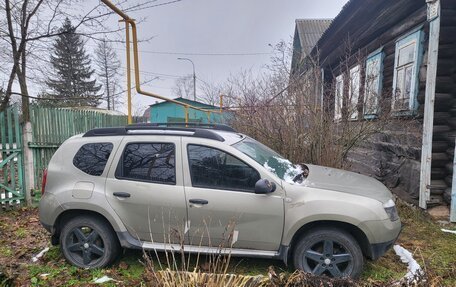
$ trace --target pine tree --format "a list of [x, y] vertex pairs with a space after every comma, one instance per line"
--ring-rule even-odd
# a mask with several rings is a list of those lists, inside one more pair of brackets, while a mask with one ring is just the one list
[[71, 21], [67, 18], [59, 31], [64, 32], [58, 36], [53, 46], [53, 52], [51, 55], [51, 63], [54, 69], [53, 76], [49, 77], [46, 83], [51, 92], [47, 93], [52, 97], [61, 99], [61, 101], [52, 101], [50, 104], [57, 106], [91, 106], [95, 107], [99, 105], [102, 95], [96, 94], [101, 90], [101, 85], [97, 85], [96, 80], [91, 79], [95, 71], [91, 66], [91, 60], [87, 54], [84, 47], [84, 43], [79, 34], [75, 33], [76, 29], [72, 26]]

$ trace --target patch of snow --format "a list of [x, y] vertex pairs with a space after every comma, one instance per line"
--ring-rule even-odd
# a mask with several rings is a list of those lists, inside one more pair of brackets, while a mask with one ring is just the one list
[[238, 230], [234, 230], [233, 233], [231, 245], [232, 244], [233, 245], [236, 241], [237, 243], [239, 232]]
[[104, 276], [100, 278], [96, 278], [94, 279], [94, 283], [98, 284], [102, 284], [110, 281], [117, 281], [105, 275], [106, 276]]
[[448, 233], [456, 234], [456, 230], [441, 229], [441, 231]]
[[288, 167], [284, 174], [284, 180], [289, 183], [292, 184], [297, 184], [304, 185], [305, 181], [305, 179], [303, 182], [299, 183], [293, 181], [294, 178], [298, 175], [303, 173], [302, 167], [300, 165], [296, 165], [292, 164], [289, 160], [281, 158], [275, 157], [275, 158], [279, 163], [284, 164]]
[[184, 233], [185, 235], [189, 230], [191, 222], [190, 220], [189, 220], [185, 222]]
[[35, 256], [33, 257], [32, 258], [32, 262], [37, 262], [39, 259], [40, 258], [47, 252], [49, 251], [49, 247], [47, 247], [45, 248]]
[[275, 173], [275, 169], [269, 166], [268, 163], [269, 162], [265, 162], [263, 166], [269, 171], [273, 173]]
[[422, 270], [420, 266], [415, 259], [414, 259], [412, 254], [408, 250], [404, 248], [399, 245], [394, 245], [393, 249], [394, 249], [395, 253], [399, 256], [402, 262], [408, 264], [407, 271], [408, 269], [408, 271], [404, 278], [409, 279], [407, 280], [412, 280], [418, 276], [422, 275]]

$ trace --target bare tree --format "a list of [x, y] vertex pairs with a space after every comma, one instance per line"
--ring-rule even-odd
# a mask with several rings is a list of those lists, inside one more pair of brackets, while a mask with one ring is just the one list
[[[20, 89], [20, 94], [22, 98], [22, 113], [24, 122], [29, 120], [29, 94], [27, 77], [29, 64], [28, 60], [30, 56], [35, 50], [40, 48], [40, 41], [42, 45], [47, 39], [67, 32], [58, 29], [58, 24], [62, 23], [62, 19], [67, 13], [70, 3], [68, 0], [5, 0], [4, 5], [0, 6], [0, 12], [4, 15], [1, 26], [6, 27], [7, 31], [2, 31], [2, 35], [1, 39], [9, 45], [11, 54], [11, 68], [8, 74], [8, 82], [6, 87], [5, 94], [0, 104], [0, 110], [4, 110], [8, 104], [13, 93], [12, 89], [16, 76]], [[100, 7], [98, 6], [80, 18], [77, 26], [97, 20], [100, 15], [90, 17], [90, 14]], [[49, 16], [44, 20], [39, 14], [44, 12]]]
[[306, 72], [294, 75], [290, 75], [290, 67], [291, 51], [290, 46], [284, 43], [279, 43], [275, 48], [275, 53], [265, 73], [257, 75], [250, 71], [245, 71], [228, 79], [231, 94], [235, 99], [230, 107], [233, 115], [230, 122], [236, 129], [265, 143], [269, 146], [294, 162], [304, 162], [336, 167], [344, 167], [349, 153], [353, 148], [367, 140], [373, 135], [382, 131], [390, 121], [388, 113], [379, 114], [375, 120], [365, 120], [361, 118], [361, 111], [363, 100], [360, 93], [355, 95], [354, 89], [359, 86], [359, 71], [353, 69], [357, 62], [362, 66], [363, 60], [361, 53], [347, 53], [347, 59], [341, 59], [342, 64], [338, 73], [346, 74], [349, 79], [344, 87], [343, 100], [343, 115], [340, 119], [335, 119], [334, 108], [334, 98], [336, 94], [335, 80], [324, 87], [325, 98], [322, 104], [320, 96], [321, 90], [318, 84], [322, 82], [318, 57], [307, 63]]
[[172, 93], [177, 97], [187, 98], [188, 99], [193, 97], [193, 77], [192, 75], [188, 75], [179, 78], [175, 80], [175, 85], [172, 90]]
[[[38, 98], [29, 95], [28, 82], [35, 82], [39, 86], [43, 81], [35, 80], [37, 75], [29, 75], [30, 72], [45, 73], [48, 64], [42, 54], [48, 50], [51, 38], [67, 32], [58, 30], [66, 17], [70, 18], [79, 34], [93, 40], [102, 40], [106, 34], [117, 37], [111, 41], [123, 42], [123, 35], [118, 34], [125, 29], [123, 25], [110, 29], [104, 25], [105, 21], [113, 12], [107, 9], [101, 2], [85, 11], [86, 7], [79, 9], [74, 9], [81, 0], [6, 0], [0, 4], [0, 47], [3, 53], [0, 61], [7, 65], [1, 65], [0, 74], [7, 83], [2, 83], [5, 91], [4, 95], [0, 100], [0, 112], [8, 106], [13, 95], [19, 95], [21, 99], [23, 120], [27, 121], [29, 117], [29, 98]], [[123, 8], [125, 12], [135, 11], [139, 9], [155, 7], [154, 5], [150, 5], [150, 1], [144, 1]], [[17, 80], [21, 92], [13, 92], [13, 86]], [[118, 5], [126, 4], [127, 0], [119, 0]]]
[[201, 94], [198, 98], [204, 103], [215, 106], [219, 106], [220, 104], [221, 97], [223, 97], [222, 104], [224, 108], [228, 108], [235, 104], [236, 97], [233, 93], [233, 86], [229, 82], [223, 83], [212, 83], [208, 82], [198, 79], [201, 83], [199, 87]]
[[101, 79], [103, 83], [104, 87], [104, 91], [105, 99], [107, 103], [107, 109], [109, 110], [114, 109], [116, 98], [120, 95], [116, 95], [116, 90], [118, 87], [118, 82], [120, 74], [120, 69], [121, 65], [117, 54], [110, 43], [105, 39], [99, 42], [95, 51], [95, 64], [97, 68], [97, 74]]

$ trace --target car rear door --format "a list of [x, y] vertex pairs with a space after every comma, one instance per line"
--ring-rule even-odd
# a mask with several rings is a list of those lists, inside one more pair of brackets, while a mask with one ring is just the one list
[[189, 226], [189, 240], [192, 245], [197, 245], [222, 248], [232, 247], [239, 249], [252, 249], [274, 251], [278, 251], [281, 241], [284, 218], [284, 192], [278, 183], [276, 192], [268, 194], [254, 194], [254, 187], [257, 180], [263, 178], [273, 181], [262, 169], [260, 165], [235, 149], [221, 142], [211, 141], [209, 145], [191, 137], [183, 137], [182, 141], [184, 173], [184, 182], [188, 208]]
[[175, 136], [127, 136], [121, 143], [108, 175], [105, 194], [108, 201], [125, 225], [129, 233], [138, 240], [159, 243], [181, 243], [183, 230], [187, 219], [187, 206], [184, 193], [181, 159], [180, 138]]

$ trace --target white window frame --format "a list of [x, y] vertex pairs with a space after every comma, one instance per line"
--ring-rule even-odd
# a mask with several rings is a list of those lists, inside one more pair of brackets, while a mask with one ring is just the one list
[[363, 109], [363, 114], [365, 119], [369, 119], [376, 118], [380, 111], [379, 105], [379, 101], [381, 96], [382, 89], [383, 75], [383, 64], [384, 54], [381, 48], [368, 55], [366, 60], [365, 79], [365, 87]]
[[334, 104], [335, 102], [334, 115], [334, 120], [339, 122], [342, 118], [343, 99], [344, 95], [344, 77], [342, 73], [341, 75], [340, 75], [336, 77], [335, 92], [335, 99]]
[[[418, 77], [419, 67], [421, 63], [422, 53], [422, 42], [423, 34], [422, 30], [415, 30], [406, 36], [399, 39], [396, 43], [394, 67], [393, 90], [392, 98], [391, 107], [392, 112], [397, 115], [412, 115], [416, 113], [418, 107], [417, 96], [419, 88], [419, 81]], [[411, 74], [411, 81], [408, 104], [408, 107], [402, 108], [395, 107], [397, 102], [396, 97], [396, 89], [398, 78], [398, 71], [404, 70], [409, 67], [413, 68], [412, 69]], [[410, 45], [415, 45], [414, 53], [413, 58], [413, 62], [398, 67], [399, 59], [399, 50], [406, 47]], [[404, 77], [402, 82], [405, 83], [405, 73], [404, 71]], [[405, 84], [404, 84], [403, 89], [405, 88]]]
[[361, 83], [360, 72], [360, 65], [356, 65], [350, 69], [350, 71], [349, 76], [350, 74], [349, 83], [349, 88], [348, 109], [349, 119], [354, 120], [358, 119], [358, 104], [360, 92]]

